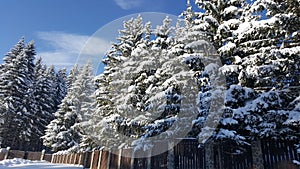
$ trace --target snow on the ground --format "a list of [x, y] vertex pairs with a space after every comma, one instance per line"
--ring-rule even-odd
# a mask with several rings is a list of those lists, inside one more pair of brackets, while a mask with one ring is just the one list
[[46, 161], [33, 161], [16, 158], [15, 159], [11, 159], [0, 161], [0, 169], [8, 169], [12, 168], [19, 169], [83, 169], [83, 167], [78, 165], [57, 164], [53, 164]]

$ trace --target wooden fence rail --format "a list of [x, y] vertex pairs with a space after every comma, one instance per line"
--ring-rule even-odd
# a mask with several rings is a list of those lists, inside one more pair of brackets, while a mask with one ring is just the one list
[[[134, 153], [133, 149], [121, 149], [112, 151], [100, 150], [82, 153], [64, 154], [45, 154], [45, 151], [41, 152], [27, 152], [15, 150], [8, 150], [0, 153], [0, 160], [16, 158], [22, 158], [32, 160], [45, 160], [54, 163], [81, 165], [86, 168], [95, 169], [253, 169], [254, 158], [252, 152], [253, 150], [251, 146], [238, 147], [242, 150], [238, 154], [228, 143], [214, 144], [208, 149], [203, 147], [199, 148], [198, 145], [197, 140], [187, 139], [183, 140], [168, 151], [154, 156], [141, 158], [134, 158]], [[264, 169], [300, 169], [300, 167], [293, 164], [293, 160], [297, 160], [300, 161], [300, 157], [296, 150], [294, 142], [284, 141], [261, 140], [261, 150]], [[156, 154], [158, 146], [155, 146], [147, 152], [140, 152], [138, 153]], [[213, 156], [207, 156], [207, 151], [211, 150]], [[211, 162], [214, 166], [210, 166]]]
[[[96, 169], [253, 169], [253, 159], [251, 150], [251, 146], [247, 146], [241, 147], [242, 151], [240, 153], [229, 151], [233, 149], [227, 143], [212, 145], [213, 153], [213, 162], [214, 166], [212, 168], [208, 168], [206, 154], [204, 148], [198, 148], [198, 144], [196, 140], [189, 139], [182, 141], [167, 152], [147, 158], [132, 158], [134, 153], [132, 149], [123, 149], [110, 152], [105, 150], [97, 150], [92, 152], [76, 154], [53, 155], [52, 162], [55, 163], [63, 163], [83, 165], [85, 168]], [[264, 140], [261, 143], [264, 164], [264, 169], [300, 169], [300, 167], [293, 164], [293, 160], [299, 160], [300, 158], [296, 151], [295, 144], [291, 142]], [[155, 151], [155, 145], [151, 152]], [[149, 153], [148, 151], [143, 153]]]

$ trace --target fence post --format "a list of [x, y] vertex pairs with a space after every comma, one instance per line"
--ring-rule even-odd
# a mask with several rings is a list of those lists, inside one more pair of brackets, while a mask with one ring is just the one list
[[107, 169], [110, 169], [110, 164], [111, 156], [111, 152], [113, 150], [108, 151], [108, 157], [107, 161], [108, 159], [107, 164]]
[[76, 164], [77, 158], [77, 153], [74, 153], [73, 163], [71, 164]]
[[174, 142], [170, 141], [172, 142], [169, 142], [168, 147], [167, 164], [167, 168], [170, 169], [174, 169]]
[[206, 141], [205, 148], [205, 157], [206, 165], [206, 169], [212, 169], [216, 168], [214, 166], [214, 162], [213, 158], [214, 160], [213, 147], [213, 143], [212, 141], [208, 141], [207, 143]]
[[252, 156], [253, 162], [253, 168], [258, 169], [264, 169], [263, 158], [261, 146], [261, 140], [257, 139], [255, 141], [254, 139], [251, 143]]
[[59, 155], [60, 158], [59, 163], [62, 164], [64, 159], [64, 155], [62, 154]]
[[132, 151], [131, 160], [131, 164], [129, 165], [131, 165], [130, 169], [134, 169], [134, 165], [135, 155], [134, 153], [136, 152]]
[[70, 155], [70, 158], [68, 160], [68, 164], [72, 164], [73, 154], [72, 152]]
[[5, 161], [8, 157], [10, 149], [10, 147], [7, 147], [6, 150], [4, 158]]
[[148, 151], [147, 164], [147, 169], [151, 169], [151, 158], [152, 154], [151, 150]]
[[98, 163], [97, 169], [100, 169], [101, 168], [101, 164], [102, 154], [102, 150], [98, 150], [101, 152], [99, 152]]
[[57, 163], [57, 156], [53, 154], [52, 153], [52, 158], [51, 162], [53, 163]]
[[83, 153], [79, 153], [79, 165], [83, 165], [83, 159], [84, 161]]
[[93, 150], [91, 156], [90, 168], [94, 167], [93, 166], [94, 159], [95, 151], [96, 150]]
[[54, 159], [54, 155], [52, 153], [51, 157], [51, 161], [49, 162], [53, 163]]
[[43, 149], [41, 155], [40, 159], [41, 161], [44, 160], [45, 154], [45, 149]]
[[217, 145], [218, 159], [217, 158], [219, 166], [218, 167], [219, 169], [223, 169], [224, 168], [224, 164], [222, 158], [222, 157], [224, 154], [222, 150], [223, 143], [221, 142], [220, 141]]
[[87, 150], [84, 154], [84, 160], [83, 165], [85, 169], [88, 165], [87, 166], [89, 157], [89, 153]]
[[123, 148], [119, 149], [118, 163], [118, 169], [121, 169], [121, 165], [122, 153], [122, 149]]

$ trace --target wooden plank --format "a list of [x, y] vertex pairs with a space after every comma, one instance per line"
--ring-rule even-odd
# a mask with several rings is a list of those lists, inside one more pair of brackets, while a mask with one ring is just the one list
[[109, 152], [105, 150], [102, 150], [101, 156], [100, 169], [107, 169], [108, 168], [108, 164]]
[[100, 149], [99, 154], [98, 160], [97, 169], [100, 169], [101, 165], [102, 154], [102, 150], [101, 151]]
[[50, 162], [51, 162], [52, 156], [52, 154], [45, 154], [44, 156], [44, 160]]
[[51, 159], [51, 163], [55, 163], [55, 155], [53, 154]]
[[72, 164], [73, 160], [73, 153], [72, 153], [69, 155], [68, 164]]
[[121, 159], [120, 166], [121, 169], [131, 169], [132, 157], [133, 150], [131, 149], [123, 149], [121, 153], [122, 153]]
[[118, 169], [119, 159], [119, 150], [114, 150], [110, 151], [110, 157], [109, 161], [110, 159], [109, 164], [109, 169]]
[[5, 154], [6, 153], [0, 153], [0, 160], [4, 160]]
[[79, 164], [79, 162], [80, 154], [76, 153], [75, 152], [74, 164]]
[[55, 163], [58, 163], [58, 155], [55, 155]]
[[64, 154], [63, 163], [66, 164], [68, 160], [68, 155], [70, 154]]
[[25, 156], [25, 152], [24, 151], [14, 150], [9, 150], [8, 156], [7, 159], [20, 158], [24, 158]]
[[92, 155], [92, 159], [90, 169], [97, 169], [98, 165], [99, 158], [100, 152], [101, 151], [93, 151]]
[[83, 152], [82, 152], [80, 153], [79, 154], [79, 165], [84, 165], [84, 157], [85, 157]]
[[61, 163], [62, 156], [61, 155], [57, 155], [57, 163]]
[[37, 160], [35, 161], [40, 160], [42, 153], [43, 152], [27, 152], [27, 159], [30, 160], [34, 160], [32, 161]]

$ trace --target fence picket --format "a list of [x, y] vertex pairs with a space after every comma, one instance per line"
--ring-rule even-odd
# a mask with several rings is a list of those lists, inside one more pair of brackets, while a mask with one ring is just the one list
[[123, 149], [121, 153], [122, 153], [120, 164], [120, 168], [123, 169], [131, 169], [131, 165], [133, 160], [131, 157], [132, 157], [133, 150], [131, 149]]

